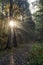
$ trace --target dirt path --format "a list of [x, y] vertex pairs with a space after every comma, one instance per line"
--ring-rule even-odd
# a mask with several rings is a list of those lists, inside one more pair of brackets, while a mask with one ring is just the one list
[[[0, 60], [0, 65], [27, 65], [26, 62], [27, 55], [29, 51], [30, 51], [33, 44], [27, 44], [29, 45], [25, 44], [27, 45], [22, 45], [19, 47], [13, 50], [15, 51], [12, 53], [13, 58], [12, 58], [14, 63], [11, 64], [10, 62], [10, 58], [11, 54], [7, 54], [1, 59]], [[11, 62], [12, 62], [12, 61], [11, 60]]]

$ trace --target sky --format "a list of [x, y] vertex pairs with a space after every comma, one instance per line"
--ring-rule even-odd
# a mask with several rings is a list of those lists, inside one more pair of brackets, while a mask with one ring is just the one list
[[37, 0], [28, 0], [29, 3], [31, 3]]
[[[35, 2], [36, 0], [28, 0], [29, 3], [30, 4], [30, 11], [31, 11], [31, 14], [35, 13], [38, 10], [38, 7], [37, 6], [33, 7], [32, 2]], [[37, 1], [38, 1], [38, 0]]]

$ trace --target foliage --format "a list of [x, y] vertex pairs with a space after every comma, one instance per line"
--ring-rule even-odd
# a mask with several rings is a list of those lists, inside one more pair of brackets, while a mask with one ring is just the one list
[[43, 44], [36, 44], [34, 45], [33, 45], [32, 49], [29, 55], [28, 56], [27, 60], [28, 60], [27, 64], [28, 62], [28, 65], [43, 65]]
[[[15, 22], [15, 20], [19, 23], [17, 24], [21, 26], [18, 26], [17, 30], [16, 31], [19, 41], [21, 41], [22, 44], [22, 41], [28, 42], [31, 38], [32, 40], [34, 35], [32, 34], [34, 34], [35, 24], [32, 20], [31, 14], [29, 8], [29, 3], [25, 0], [0, 0], [0, 8], [1, 6], [0, 13], [0, 29], [2, 32], [1, 31], [0, 35], [2, 34], [1, 38], [0, 36], [1, 39], [0, 38], [0, 43], [4, 45], [4, 43], [7, 43], [4, 41], [7, 41], [6, 37], [7, 39], [6, 32], [8, 35], [7, 31], [9, 28], [7, 23], [9, 22], [10, 18], [10, 14], [12, 14], [11, 19], [13, 19]], [[3, 31], [5, 33], [5, 37], [3, 39], [2, 35], [3, 37]], [[10, 8], [10, 7], [11, 7], [12, 8]], [[11, 12], [10, 10], [11, 9]], [[22, 16], [22, 17], [21, 18], [21, 16]], [[20, 38], [21, 38], [21, 39], [20, 40]], [[2, 41], [2, 42], [1, 43], [1, 41]]]
[[[38, 10], [33, 14], [34, 20], [36, 24], [35, 31], [37, 36], [38, 35], [37, 38], [38, 40], [40, 40], [41, 42], [43, 42], [43, 0], [38, 0], [38, 3], [37, 2], [35, 4], [33, 3], [34, 7], [37, 6], [38, 7]], [[39, 34], [39, 35], [38, 34]]]
[[3, 32], [4, 33], [0, 33], [0, 49], [1, 49], [5, 48], [7, 40], [8, 35], [7, 34]]

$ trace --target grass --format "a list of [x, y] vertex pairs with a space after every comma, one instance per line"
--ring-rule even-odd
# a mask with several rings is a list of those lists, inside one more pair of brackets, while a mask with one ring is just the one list
[[13, 49], [6, 49], [0, 50], [0, 58], [5, 56], [6, 54], [10, 54], [14, 52], [15, 52], [15, 48], [11, 48]]
[[41, 43], [37, 44], [38, 43], [35, 44], [34, 44], [30, 52], [29, 54], [28, 52], [28, 56], [27, 61], [28, 65], [43, 65], [43, 44], [39, 44]]
[[19, 45], [19, 46], [15, 48], [13, 47], [10, 49], [4, 49], [0, 50], [0, 58], [6, 55], [7, 54], [9, 54], [14, 53], [18, 48], [18, 50], [26, 47], [26, 45]]

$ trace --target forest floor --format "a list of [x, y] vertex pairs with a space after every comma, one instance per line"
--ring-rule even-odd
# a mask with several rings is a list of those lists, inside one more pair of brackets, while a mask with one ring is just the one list
[[[26, 63], [27, 60], [26, 59], [28, 55], [28, 54], [32, 48], [33, 44], [31, 43], [29, 44], [22, 44], [17, 47], [18, 48], [13, 48], [12, 50], [8, 50], [2, 51], [0, 53], [0, 65], [27, 65], [27, 61]], [[11, 59], [13, 59], [14, 64], [10, 64], [10, 60], [11, 60], [12, 63], [12, 60]], [[13, 57], [10, 59], [11, 55]], [[2, 55], [3, 55], [3, 56], [2, 57]]]

